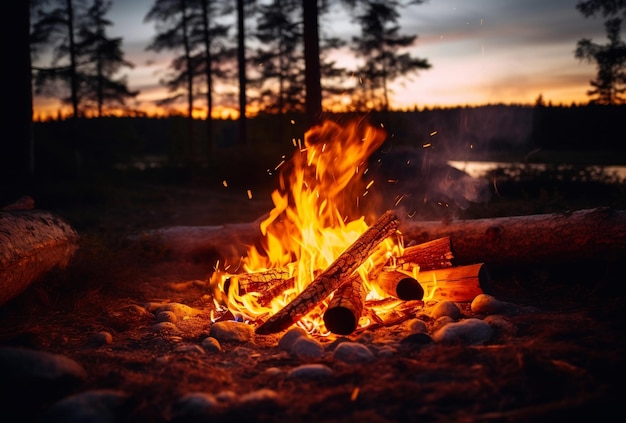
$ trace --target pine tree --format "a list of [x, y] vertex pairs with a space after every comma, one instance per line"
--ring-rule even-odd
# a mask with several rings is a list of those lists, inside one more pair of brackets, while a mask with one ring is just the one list
[[361, 35], [353, 38], [353, 52], [364, 61], [357, 71], [358, 76], [363, 83], [363, 94], [360, 99], [361, 105], [369, 109], [375, 109], [388, 110], [391, 91], [388, 84], [402, 76], [432, 67], [427, 60], [413, 57], [408, 53], [402, 51], [415, 44], [416, 35], [399, 35], [400, 28], [397, 22], [400, 16], [397, 9], [416, 1], [404, 3], [400, 1], [364, 0], [356, 2], [358, 11], [356, 21], [361, 29]]
[[598, 71], [596, 78], [589, 82], [593, 88], [586, 93], [592, 97], [591, 103], [607, 105], [626, 103], [626, 99], [623, 95], [626, 91], [626, 43], [620, 38], [621, 18], [613, 18], [606, 21], [605, 26], [609, 41], [606, 45], [601, 45], [594, 43], [589, 39], [582, 39], [578, 41], [577, 47], [575, 53], [575, 57], [581, 60], [585, 60], [596, 63]]

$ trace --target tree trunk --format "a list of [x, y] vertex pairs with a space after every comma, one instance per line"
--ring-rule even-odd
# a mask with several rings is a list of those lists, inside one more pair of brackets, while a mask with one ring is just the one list
[[237, 35], [238, 45], [237, 54], [239, 86], [239, 109], [240, 115], [238, 121], [238, 145], [247, 145], [247, 126], [246, 107], [247, 103], [246, 98], [246, 85], [247, 81], [246, 72], [245, 41], [245, 14], [244, 0], [237, 0], [237, 25], [238, 31]]
[[47, 273], [56, 268], [63, 268], [68, 264], [78, 246], [78, 235], [70, 225], [59, 217], [45, 211], [29, 210], [19, 211], [0, 211], [0, 306], [19, 294], [34, 282], [38, 281]]
[[318, 6], [317, 1], [303, 0], [303, 26], [305, 65], [305, 80], [306, 92], [305, 107], [309, 127], [319, 123], [322, 112], [321, 71], [319, 47]]

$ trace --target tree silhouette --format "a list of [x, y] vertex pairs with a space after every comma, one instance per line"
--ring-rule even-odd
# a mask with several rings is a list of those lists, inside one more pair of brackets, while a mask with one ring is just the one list
[[626, 91], [626, 45], [620, 38], [621, 18], [612, 18], [605, 22], [605, 26], [609, 43], [604, 45], [595, 44], [589, 39], [583, 39], [579, 40], [575, 52], [575, 57], [581, 60], [585, 60], [596, 63], [598, 71], [596, 79], [589, 82], [593, 88], [586, 93], [593, 98], [590, 103], [609, 105], [616, 104], [623, 104], [626, 100], [623, 95]]
[[[50, 67], [35, 67], [36, 73], [35, 86], [38, 94], [42, 93], [60, 98], [64, 103], [71, 104], [74, 117], [78, 117], [92, 109], [96, 110], [98, 116], [102, 115], [103, 107], [109, 103], [115, 106], [124, 105], [126, 99], [134, 97], [137, 93], [129, 91], [125, 77], [114, 78], [121, 68], [134, 66], [124, 59], [124, 54], [121, 48], [122, 38], [107, 38], [106, 27], [113, 24], [105, 18], [112, 4], [110, 0], [92, 0], [89, 4], [85, 1], [57, 0], [52, 8], [48, 7], [48, 2], [40, 2], [34, 12], [36, 16], [31, 36], [31, 44], [34, 53], [37, 57], [43, 48], [52, 47], [53, 54]], [[63, 94], [69, 87], [69, 94]]]
[[586, 18], [600, 13], [605, 17], [618, 15], [621, 10], [626, 17], [626, 0], [585, 0], [578, 3], [576, 7]]
[[108, 38], [106, 34], [106, 27], [113, 24], [104, 17], [110, 9], [112, 2], [103, 0], [95, 0], [78, 26], [78, 41], [75, 47], [81, 58], [85, 57], [86, 63], [80, 72], [79, 97], [88, 107], [90, 103], [95, 104], [98, 118], [103, 115], [103, 107], [109, 103], [115, 106], [125, 106], [127, 99], [136, 97], [139, 91], [129, 91], [127, 84], [127, 80], [125, 76], [115, 79], [114, 75], [123, 67], [131, 67], [135, 66], [124, 59], [124, 54], [121, 48], [122, 38]]
[[359, 11], [355, 18], [361, 29], [361, 35], [353, 38], [353, 50], [357, 56], [363, 59], [363, 64], [357, 69], [357, 73], [363, 82], [363, 90], [362, 104], [375, 109], [389, 110], [389, 82], [407, 74], [432, 67], [427, 60], [413, 57], [408, 53], [401, 53], [402, 50], [414, 45], [417, 36], [400, 35], [397, 23], [400, 16], [397, 9], [412, 4], [418, 4], [422, 1], [412, 1], [408, 2], [375, 0], [356, 1]]
[[318, 25], [319, 10], [317, 0], [313, 1], [302, 0], [303, 18], [304, 54], [305, 62], [305, 91], [306, 93], [305, 106], [308, 127], [318, 123], [321, 117], [322, 111], [321, 63], [320, 58], [319, 24]]
[[305, 100], [303, 36], [300, 17], [301, 9], [301, 3], [297, 0], [273, 0], [272, 2], [260, 6], [257, 24], [256, 36], [260, 43], [253, 60], [261, 65], [259, 69], [259, 76], [255, 81], [260, 89], [257, 108], [266, 112], [282, 114], [289, 111], [303, 112]]

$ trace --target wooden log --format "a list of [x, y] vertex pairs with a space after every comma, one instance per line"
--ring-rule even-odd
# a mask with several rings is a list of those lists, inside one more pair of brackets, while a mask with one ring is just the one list
[[404, 300], [421, 300], [424, 294], [424, 290], [417, 279], [409, 276], [405, 273], [394, 270], [383, 270], [378, 276], [376, 283], [381, 290], [387, 294], [396, 298]]
[[423, 272], [420, 271], [417, 275], [425, 293], [424, 300], [443, 301], [445, 300], [459, 302], [470, 302], [478, 295], [484, 292], [482, 288], [489, 285], [489, 276], [486, 265], [482, 263], [458, 266], [448, 268], [431, 270]]
[[295, 286], [295, 278], [289, 275], [288, 269], [282, 269], [271, 269], [262, 272], [244, 273], [233, 275], [227, 278], [224, 285], [224, 292], [228, 293], [231, 286], [237, 290], [237, 294], [241, 296], [250, 293], [257, 293], [256, 301], [259, 305], [264, 306], [268, 305], [273, 299], [278, 296], [286, 290]]
[[366, 294], [360, 275], [357, 274], [352, 276], [337, 289], [323, 314], [323, 318], [326, 328], [333, 333], [343, 335], [348, 335], [355, 331], [362, 313]]
[[286, 329], [305, 315], [332, 292], [366, 260], [372, 252], [382, 241], [396, 232], [399, 223], [397, 217], [389, 211], [384, 214], [371, 226], [351, 245], [325, 270], [319, 275], [293, 300], [263, 323], [256, 330], [256, 334], [269, 334], [279, 332]]
[[417, 245], [408, 246], [403, 251], [402, 256], [397, 259], [397, 265], [400, 266], [405, 263], [411, 263], [418, 264], [422, 270], [427, 270], [438, 269], [452, 266], [452, 260], [454, 256], [451, 250], [451, 244], [449, 235], [444, 237], [421, 243]]
[[597, 208], [564, 213], [547, 214], [439, 222], [402, 221], [399, 229], [405, 238], [418, 242], [424, 242], [446, 236], [450, 237], [455, 264], [465, 264], [485, 262], [491, 265], [507, 265], [549, 263], [558, 264], [590, 259], [614, 260], [626, 257], [626, 211], [607, 208]]
[[[411, 243], [422, 243], [449, 236], [453, 254], [452, 265], [487, 263], [491, 265], [520, 265], [548, 263], [570, 263], [582, 260], [613, 260], [626, 258], [626, 211], [606, 208], [597, 208], [564, 213], [516, 216], [495, 218], [445, 221], [423, 221], [401, 220], [399, 228], [407, 245]], [[206, 227], [201, 226], [164, 228], [132, 235], [127, 240], [169, 252], [176, 258], [184, 259], [213, 260], [217, 256], [236, 261], [247, 252], [247, 246], [255, 244], [261, 237], [258, 221], [249, 223]]]
[[52, 269], [66, 267], [77, 249], [79, 237], [76, 231], [63, 219], [49, 212], [37, 210], [0, 211], [0, 305], [4, 304], [22, 292], [31, 284], [38, 281]]

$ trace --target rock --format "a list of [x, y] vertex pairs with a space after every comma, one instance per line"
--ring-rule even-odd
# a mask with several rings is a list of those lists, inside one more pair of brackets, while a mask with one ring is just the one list
[[6, 347], [0, 347], [0, 390], [7, 405], [19, 408], [22, 404], [33, 408], [38, 401], [59, 399], [81, 386], [88, 376], [85, 369], [77, 362], [65, 356], [46, 352], [22, 348]]
[[421, 332], [419, 333], [415, 333], [411, 334], [403, 339], [402, 338], [401, 344], [405, 346], [419, 347], [430, 344], [434, 341], [427, 333]]
[[497, 335], [506, 337], [515, 335], [517, 331], [517, 327], [513, 323], [501, 316], [497, 315], [492, 315], [484, 318], [484, 321], [492, 327], [494, 331]]
[[517, 311], [519, 307], [512, 303], [501, 301], [490, 295], [486, 294], [478, 294], [471, 303], [471, 311], [478, 314], [486, 314], [490, 315], [495, 314], [509, 314]]
[[333, 353], [333, 357], [338, 360], [348, 363], [367, 363], [375, 360], [375, 358], [371, 351], [364, 345], [356, 342], [341, 342], [335, 349]]
[[306, 337], [308, 336], [307, 332], [303, 329], [299, 327], [293, 327], [286, 332], [281, 338], [278, 345], [281, 350], [290, 351], [293, 343], [301, 337]]
[[209, 335], [221, 342], [251, 342], [254, 338], [254, 328], [246, 323], [231, 321], [214, 322], [211, 326]]
[[176, 315], [177, 318], [182, 320], [189, 317], [194, 316], [201, 312], [191, 307], [184, 304], [173, 302], [175, 303], [167, 303], [163, 304], [155, 303], [149, 303], [146, 308], [151, 311], [156, 315], [162, 312], [166, 311], [171, 312]]
[[215, 396], [204, 392], [190, 392], [180, 397], [174, 404], [172, 408], [173, 419], [184, 419], [206, 417], [218, 406], [218, 401]]
[[245, 404], [270, 403], [278, 403], [279, 394], [275, 391], [267, 388], [263, 388], [243, 395], [239, 398], [239, 402]]
[[201, 344], [204, 349], [209, 352], [221, 352], [222, 350], [221, 344], [219, 342], [216, 338], [210, 336], [202, 340]]
[[94, 334], [90, 337], [89, 344], [96, 347], [111, 344], [113, 340], [113, 338], [111, 333], [104, 331], [102, 331], [95, 334]]
[[85, 422], [96, 423], [114, 423], [118, 421], [120, 417], [120, 411], [128, 397], [124, 392], [115, 390], [95, 390], [80, 393], [67, 397], [54, 404], [46, 414], [46, 421], [69, 423], [81, 423]]
[[441, 301], [434, 306], [431, 311], [431, 318], [436, 319], [443, 316], [448, 316], [457, 321], [461, 316], [460, 310], [456, 304], [452, 301]]
[[174, 312], [170, 311], [160, 311], [156, 316], [156, 321], [159, 322], [170, 322], [174, 323], [178, 320], [178, 316]]
[[317, 341], [311, 338], [305, 337], [299, 337], [293, 344], [291, 348], [290, 353], [302, 360], [314, 360], [318, 359], [322, 357], [324, 353], [324, 349], [322, 345]]
[[289, 371], [286, 378], [301, 379], [322, 379], [331, 376], [333, 372], [331, 368], [323, 364], [319, 364], [307, 364], [299, 366]]
[[407, 322], [408, 329], [409, 328], [410, 333], [427, 333], [428, 329], [426, 324], [423, 320], [417, 319], [413, 319]]
[[186, 355], [197, 354], [203, 355], [205, 354], [205, 350], [201, 347], [195, 344], [182, 343], [184, 344], [177, 345], [174, 351], [177, 353], [188, 354]]
[[170, 322], [161, 322], [154, 324], [151, 328], [152, 332], [159, 333], [165, 335], [180, 335], [181, 331], [176, 325]]
[[458, 322], [450, 323], [439, 329], [433, 335], [433, 340], [438, 343], [453, 344], [463, 344], [467, 345], [484, 343], [492, 337], [493, 333], [491, 326], [482, 320], [474, 318], [469, 318]]

